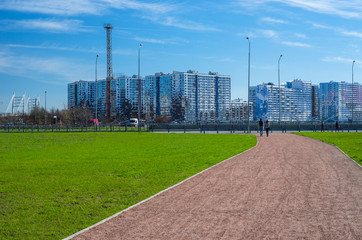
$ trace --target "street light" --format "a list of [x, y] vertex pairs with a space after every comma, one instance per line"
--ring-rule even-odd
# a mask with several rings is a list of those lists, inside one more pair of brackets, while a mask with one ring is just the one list
[[46, 107], [46, 99], [47, 91], [45, 91], [45, 107], [44, 120], [44, 124], [46, 124], [46, 119], [47, 113], [46, 110], [47, 112]]
[[248, 62], [248, 133], [250, 133], [250, 41], [249, 37], [246, 37], [246, 38], [248, 41], [249, 45]]
[[138, 51], [138, 88], [139, 92], [138, 97], [138, 131], [142, 130], [140, 129], [141, 123], [141, 86], [140, 69], [140, 50], [143, 45], [142, 46], [142, 42], [139, 46]]
[[98, 105], [97, 94], [98, 94], [97, 87], [97, 61], [99, 56], [97, 53], [96, 57], [95, 70], [95, 106], [96, 104], [95, 109], [95, 115], [96, 123], [96, 127], [97, 129], [98, 121]]
[[280, 125], [281, 117], [281, 109], [280, 94], [280, 61], [283, 55], [280, 55], [278, 62], [278, 90], [279, 94], [278, 92], [279, 108], [279, 123]]
[[352, 67], [352, 122], [353, 124], [354, 110], [354, 68], [355, 60], [353, 60]]

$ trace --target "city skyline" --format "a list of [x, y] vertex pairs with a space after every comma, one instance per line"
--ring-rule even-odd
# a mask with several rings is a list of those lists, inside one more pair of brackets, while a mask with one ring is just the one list
[[251, 86], [266, 82], [277, 83], [277, 64], [279, 56], [283, 54], [281, 61], [281, 82], [299, 79], [317, 84], [332, 81], [351, 81], [352, 60], [356, 60], [354, 68], [354, 82], [361, 83], [361, 60], [362, 32], [359, 27], [362, 16], [362, 7], [358, 0], [352, 1], [340, 1], [326, 0], [317, 2], [289, 0], [283, 1], [274, 0], [214, 2], [202, 1], [156, 1], [150, 2], [122, 0], [102, 1], [91, 0], [75, 1], [5, 1], [0, 2], [1, 45], [0, 56], [0, 113], [4, 112], [14, 92], [19, 96], [25, 92], [33, 98], [39, 96], [44, 107], [44, 94], [47, 90], [47, 110], [53, 107], [61, 109], [67, 105], [67, 84], [79, 80], [91, 81], [95, 79], [95, 61], [98, 53], [98, 79], [104, 79], [106, 75], [106, 34], [102, 24], [111, 22], [114, 26], [113, 35], [113, 67], [115, 76], [123, 74], [130, 76], [137, 74], [137, 53], [139, 44], [144, 43], [141, 52], [141, 77], [158, 72], [186, 71], [192, 69], [201, 72], [218, 72], [231, 76], [231, 99], [241, 98], [247, 99], [247, 65], [248, 45], [246, 37], [250, 37], [251, 47]]

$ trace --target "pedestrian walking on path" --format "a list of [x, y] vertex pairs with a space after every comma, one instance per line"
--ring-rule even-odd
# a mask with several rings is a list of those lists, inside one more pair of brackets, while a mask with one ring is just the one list
[[263, 130], [264, 124], [262, 120], [262, 118], [260, 118], [259, 123], [260, 136], [263, 136]]
[[322, 121], [321, 124], [321, 132], [322, 132], [326, 131], [324, 129], [324, 121]]
[[270, 124], [269, 120], [266, 120], [265, 128], [266, 130], [266, 134], [268, 138], [269, 135], [270, 128]]

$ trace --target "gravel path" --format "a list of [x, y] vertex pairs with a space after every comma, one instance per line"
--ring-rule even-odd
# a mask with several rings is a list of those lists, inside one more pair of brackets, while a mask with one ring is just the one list
[[108, 221], [78, 235], [73, 239], [239, 239], [362, 239], [362, 169], [350, 160], [334, 147], [316, 140], [290, 134], [275, 133], [267, 137], [258, 137], [259, 145], [255, 148], [229, 160], [169, 190], [154, 198], [127, 211]]

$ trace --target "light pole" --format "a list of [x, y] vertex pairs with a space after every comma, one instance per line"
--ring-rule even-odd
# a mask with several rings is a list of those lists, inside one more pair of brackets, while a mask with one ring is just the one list
[[352, 67], [352, 120], [351, 120], [353, 124], [354, 110], [354, 68], [355, 60], [353, 60]]
[[248, 62], [248, 133], [250, 133], [250, 41], [249, 37], [246, 37], [246, 38], [248, 41], [249, 45]]
[[138, 50], [138, 131], [142, 130], [141, 129], [140, 126], [141, 128], [141, 85], [140, 68], [140, 50], [143, 45], [141, 44], [140, 43]]
[[278, 94], [279, 110], [279, 123], [280, 125], [281, 117], [281, 109], [280, 94], [280, 61], [283, 55], [280, 55], [278, 62]]
[[47, 114], [46, 105], [46, 101], [47, 91], [45, 91], [45, 107], [44, 120], [44, 126], [46, 123], [46, 118]]
[[96, 123], [96, 127], [97, 129], [98, 121], [98, 104], [97, 93], [98, 95], [97, 86], [97, 61], [99, 56], [97, 53], [96, 57], [95, 70], [95, 118], [97, 122]]

